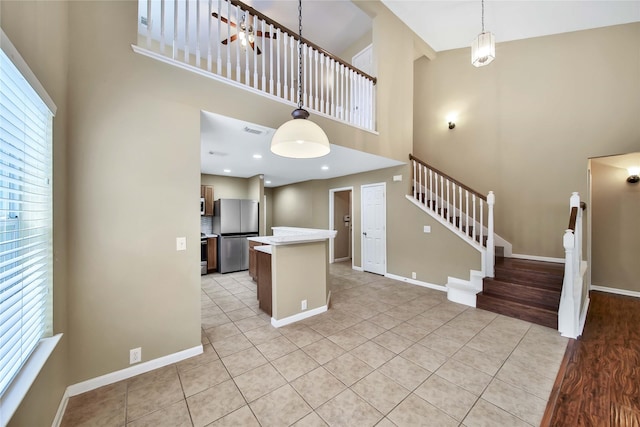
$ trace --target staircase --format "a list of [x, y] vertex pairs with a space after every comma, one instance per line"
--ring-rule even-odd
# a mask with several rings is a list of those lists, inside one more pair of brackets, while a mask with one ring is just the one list
[[483, 282], [483, 291], [477, 294], [476, 307], [483, 309], [556, 329], [558, 328], [558, 312], [564, 274], [564, 264], [508, 258], [496, 257], [494, 278], [484, 277]]

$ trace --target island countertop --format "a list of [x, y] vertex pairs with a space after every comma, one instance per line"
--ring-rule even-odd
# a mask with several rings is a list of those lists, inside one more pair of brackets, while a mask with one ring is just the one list
[[255, 242], [262, 243], [266, 245], [285, 245], [320, 241], [336, 237], [337, 231], [333, 230], [287, 227], [274, 227], [272, 228], [274, 235], [272, 236], [268, 236], [248, 237], [248, 240]]

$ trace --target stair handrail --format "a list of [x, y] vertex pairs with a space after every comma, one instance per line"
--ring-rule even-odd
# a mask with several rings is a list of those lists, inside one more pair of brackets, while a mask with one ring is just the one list
[[[413, 197], [415, 202], [422, 206], [424, 210], [429, 211], [445, 225], [470, 243], [482, 253], [482, 270], [485, 276], [494, 278], [495, 256], [494, 215], [495, 195], [491, 190], [486, 196], [455, 179], [449, 175], [437, 169], [409, 153], [409, 158], [413, 166]], [[485, 202], [487, 213], [485, 222], [484, 207]], [[485, 227], [486, 231], [486, 248], [484, 247]], [[457, 220], [453, 218], [458, 212]], [[429, 200], [427, 193], [433, 198]], [[464, 200], [462, 195], [464, 189]], [[448, 213], [453, 212], [453, 216]]]
[[481, 193], [469, 187], [452, 177], [432, 166], [420, 159], [411, 154], [410, 153], [409, 159], [418, 163], [430, 169], [436, 173], [447, 179], [452, 182], [480, 198], [487, 201], [487, 197]]
[[581, 308], [584, 307], [583, 298], [587, 295], [583, 295], [582, 247], [582, 238], [583, 234], [582, 225], [582, 213], [586, 206], [580, 199], [579, 193], [573, 192], [570, 198], [570, 207], [569, 224], [563, 235], [563, 246], [565, 250], [565, 269], [558, 316], [558, 330], [565, 337], [576, 338], [582, 333], [581, 316]]

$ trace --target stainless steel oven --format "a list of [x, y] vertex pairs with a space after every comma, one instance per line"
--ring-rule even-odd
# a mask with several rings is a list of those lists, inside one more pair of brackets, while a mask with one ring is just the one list
[[201, 234], [201, 275], [206, 275], [207, 273], [207, 267], [208, 247], [208, 239], [204, 236], [206, 235]]

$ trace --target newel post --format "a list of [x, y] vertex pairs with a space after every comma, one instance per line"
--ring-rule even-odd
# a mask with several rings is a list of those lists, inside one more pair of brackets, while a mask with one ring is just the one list
[[488, 213], [487, 226], [488, 231], [487, 234], [487, 242], [486, 269], [485, 273], [487, 277], [494, 277], [495, 254], [494, 237], [494, 212], [495, 196], [492, 190], [487, 196]]
[[565, 270], [558, 316], [558, 329], [563, 336], [574, 338], [576, 337], [577, 323], [577, 319], [574, 315], [574, 309], [575, 305], [574, 296], [574, 270], [573, 257], [575, 242], [575, 237], [572, 229], [567, 229], [563, 237], [563, 245], [565, 249]]

